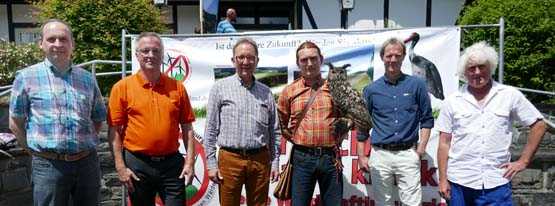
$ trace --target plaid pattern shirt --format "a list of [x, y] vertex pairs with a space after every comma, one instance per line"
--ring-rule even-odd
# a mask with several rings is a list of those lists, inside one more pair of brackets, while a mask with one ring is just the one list
[[213, 169], [217, 168], [216, 152], [216, 143], [221, 147], [226, 147], [238, 149], [254, 149], [268, 146], [271, 155], [272, 163], [272, 169], [277, 169], [279, 161], [279, 148], [281, 136], [277, 118], [275, 101], [270, 89], [262, 83], [255, 81], [251, 87], [247, 88], [243, 85], [240, 79], [236, 74], [218, 81], [212, 88], [210, 92], [207, 108], [207, 114], [205, 132], [204, 146], [207, 157], [207, 163], [208, 169]]
[[106, 116], [106, 108], [96, 81], [91, 73], [81, 68], [72, 66], [67, 72], [59, 73], [53, 64], [47, 60], [17, 72], [12, 89], [10, 103], [10, 117], [26, 119], [26, 128], [27, 143], [30, 149], [38, 152], [47, 151], [63, 154], [71, 154], [87, 150], [95, 149], [99, 141], [93, 123], [104, 121]]
[[[332, 98], [329, 89], [327, 81], [325, 81], [320, 92], [306, 113], [303, 120], [301, 122], [296, 134], [292, 137], [284, 137], [296, 144], [312, 147], [321, 146], [328, 147], [335, 146], [337, 141], [336, 137], [332, 135], [332, 124], [336, 117], [333, 107]], [[295, 127], [299, 123], [297, 119], [311, 95], [311, 88], [305, 85], [305, 80], [301, 77], [283, 90], [278, 101], [278, 111], [281, 129], [288, 130], [292, 134]]]

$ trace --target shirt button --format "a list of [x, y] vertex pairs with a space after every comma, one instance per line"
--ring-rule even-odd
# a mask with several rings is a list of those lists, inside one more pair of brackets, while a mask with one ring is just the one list
[[396, 98], [396, 96], [393, 96], [393, 98]]
[[394, 111], [397, 111], [397, 108], [394, 108]]
[[395, 120], [395, 123], [398, 123], [398, 120]]
[[393, 133], [396, 135], [398, 135], [398, 132]]

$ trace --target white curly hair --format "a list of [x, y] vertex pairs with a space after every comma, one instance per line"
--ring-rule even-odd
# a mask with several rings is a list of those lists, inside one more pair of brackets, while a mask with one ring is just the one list
[[489, 69], [492, 76], [495, 72], [497, 67], [498, 61], [498, 54], [493, 47], [489, 45], [484, 41], [479, 42], [475, 43], [469, 47], [464, 50], [459, 60], [458, 68], [458, 72], [460, 76], [464, 77], [464, 73], [467, 68], [468, 64], [471, 60], [475, 63], [488, 65], [488, 69]]

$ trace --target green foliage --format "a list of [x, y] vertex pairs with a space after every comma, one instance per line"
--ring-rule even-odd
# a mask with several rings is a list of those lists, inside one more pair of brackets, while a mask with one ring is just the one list
[[201, 107], [203, 108], [193, 108], [195, 116], [195, 118], [199, 119], [201, 118], [205, 118], [206, 116], [206, 107]]
[[[501, 16], [505, 19], [504, 83], [515, 86], [548, 91], [555, 91], [555, 0], [535, 0], [531, 1], [519, 0], [476, 0], [470, 5], [464, 8], [462, 16], [458, 19], [458, 23], [462, 25], [473, 24], [493, 24], [498, 23]], [[472, 29], [463, 34], [463, 47], [467, 47], [476, 42], [484, 40], [497, 47], [499, 38], [498, 29]], [[555, 102], [552, 96], [543, 95], [531, 93], [526, 93], [529, 98], [534, 102]]]
[[[72, 62], [81, 63], [97, 59], [110, 60], [121, 60], [121, 33], [122, 29], [126, 29], [128, 33], [137, 34], [144, 31], [149, 31], [161, 33], [168, 31], [161, 17], [160, 10], [153, 5], [151, 0], [74, 0], [70, 1], [62, 0], [42, 0], [34, 3], [40, 10], [38, 18], [42, 21], [53, 18], [61, 19], [67, 22], [71, 25], [76, 44]], [[104, 92], [108, 92], [114, 81], [119, 80], [119, 76], [113, 76], [113, 79], [99, 79], [99, 84]], [[107, 65], [97, 67], [97, 72], [120, 71], [120, 65]], [[130, 46], [128, 46], [127, 58], [130, 56]]]
[[44, 58], [41, 51], [36, 44], [16, 44], [12, 42], [6, 42], [0, 41], [0, 85], [2, 86], [11, 84], [14, 78], [15, 71], [21, 69], [39, 62]]

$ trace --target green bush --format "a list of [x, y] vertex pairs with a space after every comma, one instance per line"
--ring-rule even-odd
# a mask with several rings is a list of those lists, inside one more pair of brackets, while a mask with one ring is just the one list
[[[97, 59], [108, 60], [121, 60], [121, 33], [122, 29], [126, 29], [128, 33], [135, 34], [145, 31], [149, 31], [161, 33], [168, 31], [161, 18], [160, 9], [154, 6], [152, 0], [73, 0], [69, 1], [65, 0], [42, 0], [34, 3], [39, 10], [38, 19], [42, 21], [53, 18], [61, 19], [67, 22], [71, 25], [76, 44], [74, 54], [73, 62], [77, 63], [81, 63]], [[104, 94], [108, 92], [115, 81], [119, 80], [119, 75], [106, 78], [98, 79], [99, 85]], [[121, 69], [120, 65], [102, 65], [97, 67], [97, 72], [120, 71]], [[128, 43], [127, 57], [130, 59], [130, 46]]]
[[41, 51], [36, 44], [16, 44], [12, 42], [6, 42], [0, 41], [0, 86], [11, 85], [14, 78], [15, 71], [34, 64], [40, 62], [44, 58]]
[[[531, 1], [519, 0], [476, 0], [472, 4], [465, 7], [458, 21], [460, 25], [475, 24], [493, 24], [498, 23], [500, 17], [504, 17], [505, 21], [504, 78], [504, 83], [514, 86], [547, 91], [555, 91], [555, 0], [535, 0]], [[476, 42], [484, 40], [497, 47], [499, 39], [498, 29], [472, 29], [463, 34], [463, 47], [467, 47]], [[543, 95], [532, 93], [525, 93], [533, 102], [548, 102], [555, 103], [553, 96]]]

